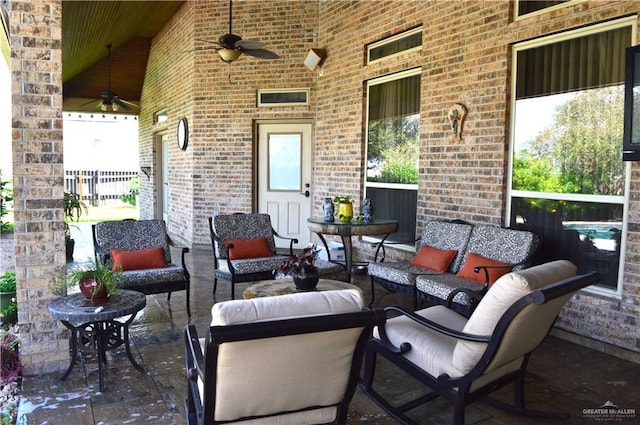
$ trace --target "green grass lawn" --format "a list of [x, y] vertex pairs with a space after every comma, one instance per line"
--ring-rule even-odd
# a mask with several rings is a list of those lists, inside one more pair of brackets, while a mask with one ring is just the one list
[[[87, 214], [83, 213], [78, 222], [93, 222], [115, 220], [125, 219], [130, 218], [135, 219], [139, 219], [139, 209], [135, 206], [127, 204], [113, 204], [115, 205], [87, 206]], [[8, 228], [2, 233], [12, 232], [14, 227], [13, 218], [13, 213], [10, 212], [3, 218], [3, 222], [8, 223]]]
[[86, 214], [82, 214], [79, 221], [82, 222], [93, 222], [115, 220], [131, 218], [135, 219], [139, 219], [139, 210], [136, 206], [132, 206], [128, 204], [121, 204], [117, 205], [88, 206]]

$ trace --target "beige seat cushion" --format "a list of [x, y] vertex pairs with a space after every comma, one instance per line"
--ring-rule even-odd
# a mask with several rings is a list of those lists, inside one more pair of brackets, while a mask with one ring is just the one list
[[[439, 376], [443, 374], [448, 374], [453, 377], [458, 377], [462, 375], [452, 364], [453, 353], [457, 339], [439, 333], [419, 324], [405, 316], [399, 316], [387, 320], [385, 327], [387, 335], [392, 344], [398, 347], [405, 342], [411, 343], [411, 350], [405, 354], [405, 358], [433, 376]], [[438, 305], [414, 312], [427, 319], [441, 324], [454, 330], [461, 331], [467, 322], [466, 318], [444, 306]], [[380, 338], [377, 326], [374, 330], [374, 337]]]
[[[478, 335], [491, 335], [499, 320], [509, 307], [518, 300], [532, 291], [561, 280], [576, 276], [577, 267], [567, 260], [558, 260], [507, 274], [498, 279], [483, 298], [463, 328], [463, 332]], [[466, 341], [458, 341], [453, 352], [453, 366], [464, 375], [479, 361], [486, 348], [486, 344]]]

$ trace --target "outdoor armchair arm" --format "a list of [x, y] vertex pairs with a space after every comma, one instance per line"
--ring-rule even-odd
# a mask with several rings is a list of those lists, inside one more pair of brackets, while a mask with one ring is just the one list
[[273, 229], [272, 230], [273, 236], [284, 240], [289, 240], [289, 255], [293, 257], [294, 255], [293, 249], [293, 245], [299, 243], [298, 239], [286, 237], [279, 234]]
[[[409, 318], [419, 324], [439, 333], [458, 339], [469, 341], [488, 343], [491, 337], [490, 335], [484, 336], [465, 333], [447, 327], [441, 324], [424, 318], [412, 312], [407, 311], [399, 307], [393, 306], [389, 306], [384, 309], [385, 313], [392, 312], [399, 313]], [[396, 347], [389, 339], [386, 333], [385, 325], [379, 325], [378, 329], [381, 342], [385, 345], [385, 347], [393, 352], [400, 354], [406, 353], [411, 350], [411, 344], [407, 342], [401, 343], [399, 347]]]
[[[386, 251], [385, 246], [392, 245], [398, 245], [407, 244], [411, 243], [415, 245], [420, 239], [419, 237], [410, 241], [388, 242], [380, 242], [372, 244], [373, 247], [376, 247], [376, 251], [374, 257], [374, 262], [380, 262], [384, 262], [386, 255]], [[378, 256], [381, 250], [382, 252], [382, 258], [378, 261]]]

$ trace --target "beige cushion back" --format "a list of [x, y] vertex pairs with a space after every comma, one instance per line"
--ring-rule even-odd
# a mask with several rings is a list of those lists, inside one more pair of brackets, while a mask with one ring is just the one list
[[[310, 424], [332, 422], [335, 418], [337, 409], [333, 406], [342, 400], [349, 378], [353, 354], [361, 329], [342, 330], [222, 344], [218, 354], [216, 407], [215, 420], [232, 420], [243, 417], [264, 415], [314, 406], [331, 406], [293, 414], [280, 415], [276, 421], [251, 421], [246, 423]], [[325, 314], [356, 312], [363, 309], [362, 294], [357, 290], [339, 290], [335, 291], [312, 292], [246, 300], [237, 300], [215, 304], [212, 310], [212, 325], [226, 325]]]
[[[491, 335], [499, 320], [509, 307], [518, 300], [532, 291], [561, 280], [575, 276], [577, 270], [575, 265], [565, 260], [559, 260], [519, 271], [506, 274], [497, 280], [480, 302], [464, 327], [463, 332], [479, 335]], [[523, 314], [519, 315], [511, 325], [502, 345], [510, 346], [508, 350], [503, 348], [492, 364], [497, 366], [516, 359], [520, 355], [527, 352], [544, 338], [552, 322], [568, 298], [566, 297], [542, 306], [528, 306]], [[486, 349], [486, 344], [466, 341], [458, 341], [454, 350], [452, 362], [454, 367], [464, 374], [471, 370], [477, 363]], [[535, 309], [535, 317], [532, 316]]]

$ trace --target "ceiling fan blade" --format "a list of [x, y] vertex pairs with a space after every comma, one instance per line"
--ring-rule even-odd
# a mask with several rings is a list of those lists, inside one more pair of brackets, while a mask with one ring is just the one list
[[279, 55], [275, 53], [265, 49], [242, 49], [242, 52], [248, 55], [256, 57], [263, 59], [279, 59], [280, 57]]
[[139, 108], [139, 106], [134, 103], [122, 99], [118, 99], [118, 101], [122, 106], [126, 105], [130, 107], [137, 108]]
[[242, 49], [262, 49], [265, 47], [265, 43], [259, 41], [253, 40], [240, 40], [235, 43], [235, 47]]
[[126, 111], [130, 111], [131, 109], [125, 102], [120, 99], [116, 98], [114, 98], [113, 103], [117, 104], [119, 107]]
[[92, 103], [97, 102], [101, 101], [99, 100], [101, 99], [93, 99], [89, 101], [81, 104], [77, 106], [85, 106]]

